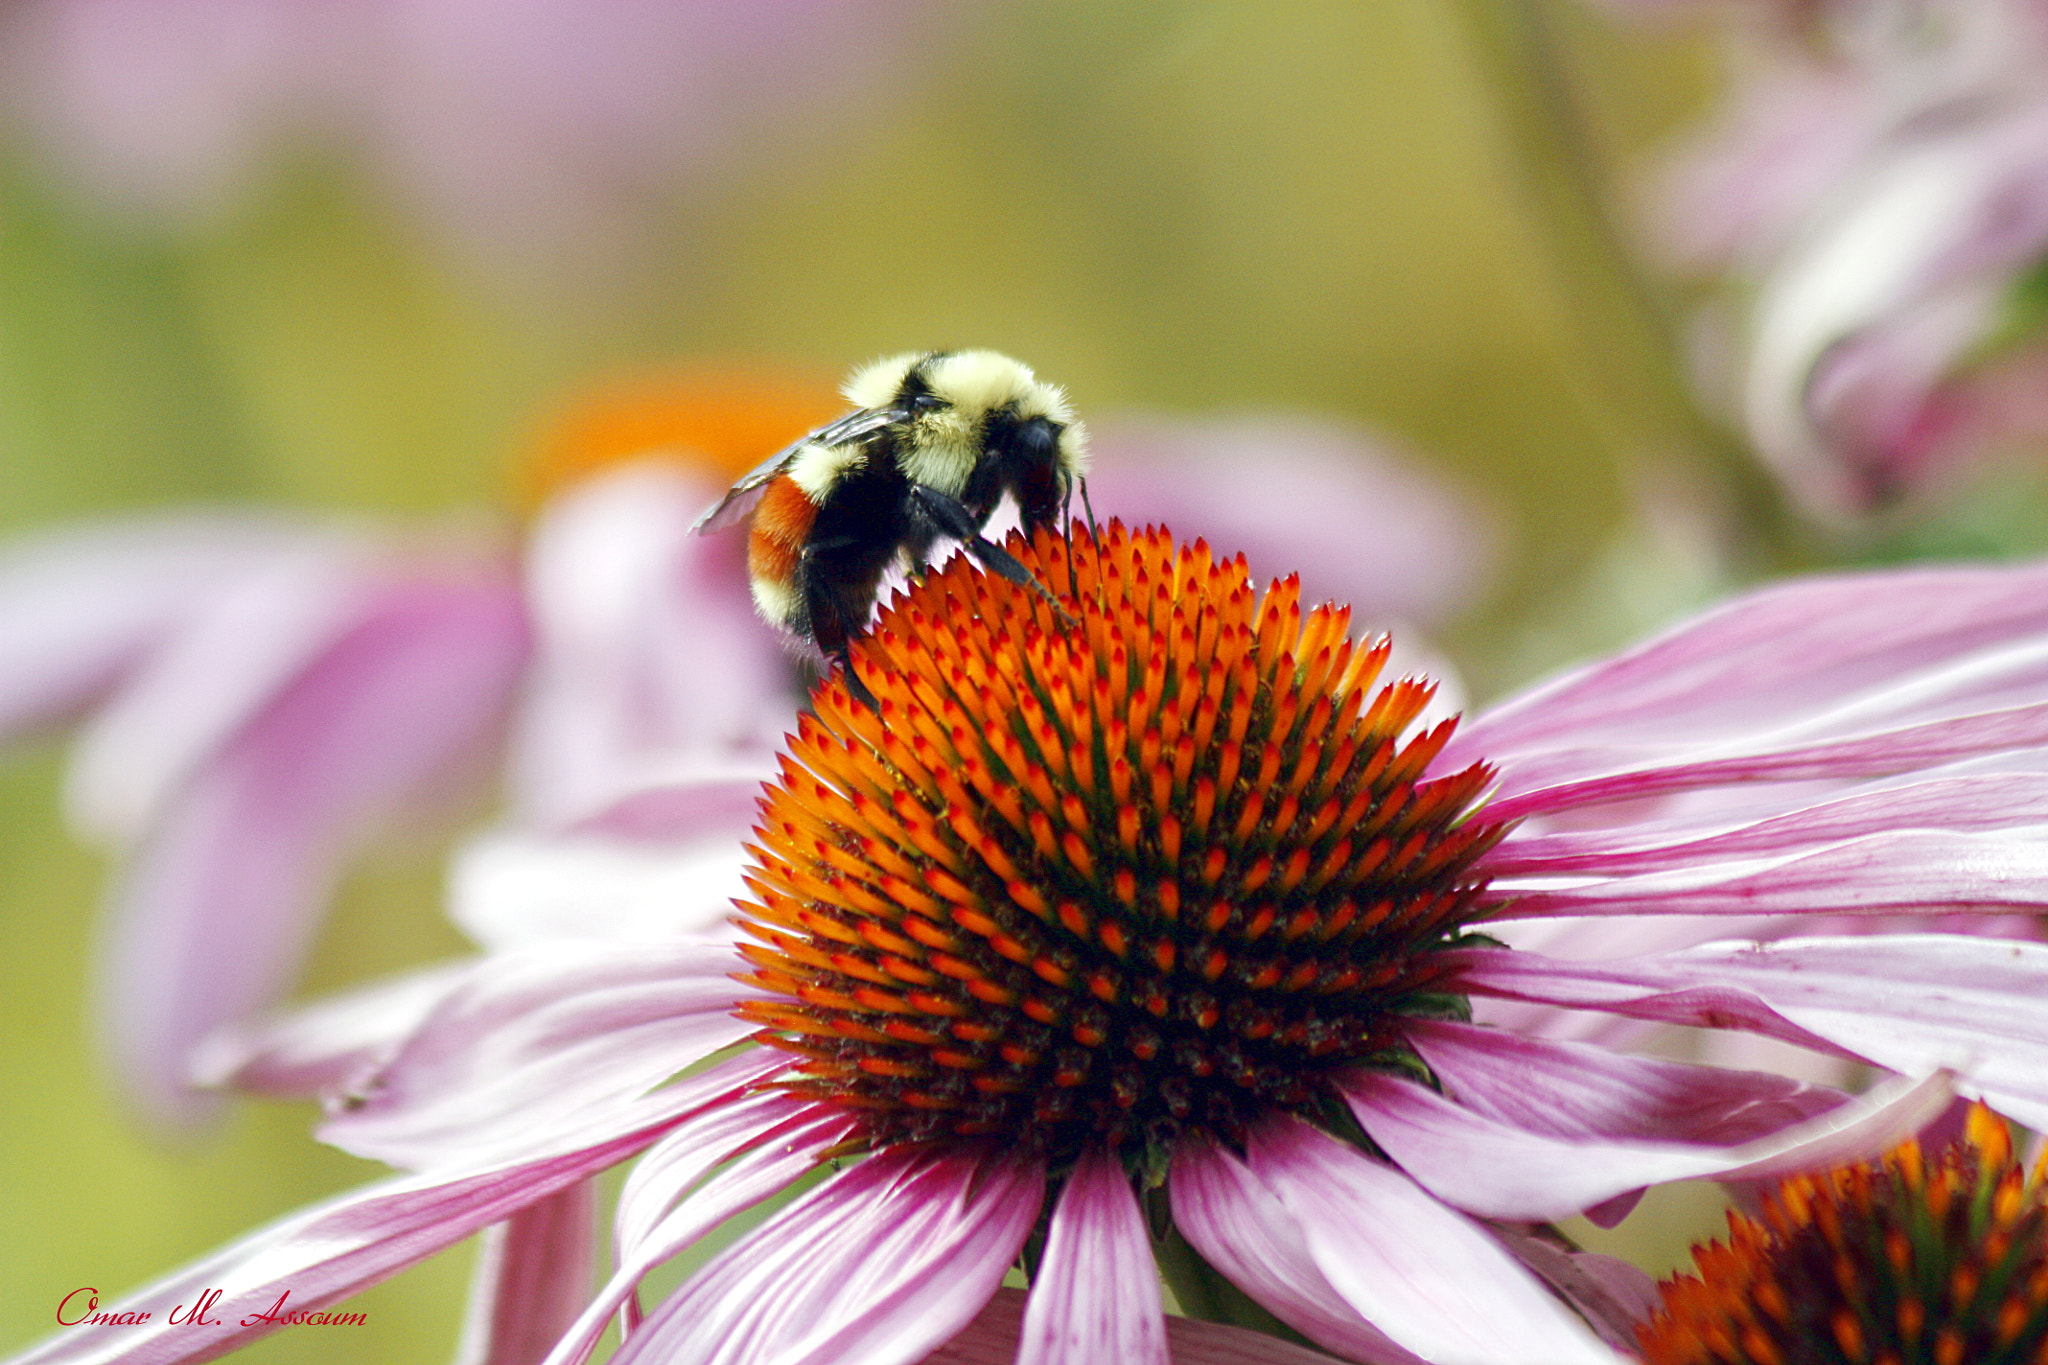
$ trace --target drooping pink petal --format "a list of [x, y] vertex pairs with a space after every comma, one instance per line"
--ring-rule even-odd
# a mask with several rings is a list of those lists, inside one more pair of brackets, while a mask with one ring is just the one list
[[[467, 1163], [372, 1184], [281, 1220], [105, 1308], [150, 1312], [149, 1322], [116, 1330], [64, 1330], [16, 1360], [13, 1365], [171, 1365], [210, 1360], [280, 1326], [257, 1317], [277, 1310], [305, 1312], [329, 1307], [486, 1227], [508, 1218], [634, 1155], [691, 1110], [680, 1107], [642, 1129], [613, 1131], [596, 1143], [560, 1146], [512, 1162]], [[171, 1321], [173, 1312], [191, 1309], [211, 1289], [220, 1289], [203, 1331]], [[702, 1102], [730, 1097], [731, 1088]]]
[[533, 534], [527, 577], [540, 635], [536, 674], [515, 752], [513, 785], [523, 820], [545, 824], [578, 818], [660, 778], [673, 755], [772, 750], [793, 708], [789, 665], [773, 632], [762, 628], [725, 546], [692, 533], [693, 523], [719, 490], [666, 462], [649, 461], [618, 468], [580, 484], [553, 502]]
[[868, 1157], [807, 1194], [706, 1266], [646, 1319], [611, 1359], [618, 1365], [908, 1365], [957, 1333], [987, 1303], [1038, 1218], [1045, 1178], [1039, 1164], [1000, 1152], [974, 1156], [897, 1150]]
[[1050, 1223], [1043, 1257], [1032, 1286], [1016, 1357], [1017, 1365], [1086, 1365], [1111, 1360], [1138, 1365], [1168, 1365], [1160, 1283], [1143, 1217], [1121, 1162], [1104, 1147], [1085, 1151], [1066, 1180]]
[[1855, 1057], [1910, 1076], [1953, 1070], [1959, 1094], [1979, 1098], [2030, 1127], [2048, 1124], [2048, 945], [1942, 934], [1795, 939], [1759, 944], [1717, 943], [1623, 963], [1577, 963], [1506, 949], [1455, 949], [1460, 989], [1670, 1023], [1751, 1031], [1814, 1049]]
[[1247, 1157], [1252, 1172], [1273, 1191], [1298, 1223], [1314, 1264], [1352, 1306], [1396, 1342], [1441, 1365], [1618, 1365], [1618, 1358], [1592, 1335], [1478, 1224], [1439, 1203], [1399, 1172], [1288, 1116], [1261, 1125], [1248, 1136]]
[[620, 1197], [614, 1246], [615, 1270], [610, 1280], [559, 1338], [543, 1365], [582, 1365], [599, 1342], [612, 1315], [629, 1302], [650, 1270], [679, 1253], [731, 1216], [785, 1189], [821, 1161], [826, 1150], [846, 1136], [853, 1125], [849, 1115], [801, 1102], [779, 1092], [758, 1091], [730, 1104], [705, 1112], [681, 1124], [637, 1162]]
[[189, 1051], [207, 1032], [271, 1004], [291, 981], [343, 858], [379, 816], [440, 782], [487, 738], [508, 699], [526, 650], [523, 614], [507, 583], [489, 578], [401, 584], [295, 677], [186, 780], [132, 860], [117, 891], [102, 971], [107, 1045], [132, 1094], [165, 1119], [190, 1119], [200, 1107], [184, 1083]]
[[[1222, 1324], [1169, 1316], [1164, 1322], [1168, 1356], [1173, 1365], [1331, 1365], [1332, 1357], [1269, 1336]], [[964, 1331], [923, 1359], [917, 1365], [1014, 1365], [1025, 1311], [1025, 1291], [1002, 1288]]]
[[2048, 625], [2048, 565], [1987, 568], [1930, 568], [1818, 578], [1768, 587], [1721, 606], [1607, 660], [1575, 669], [1491, 708], [1462, 727], [1439, 760], [1449, 770], [1483, 759], [1500, 765], [1504, 795], [1517, 796], [1548, 786], [1658, 765], [1720, 745], [1733, 756], [1782, 747], [1759, 742], [1781, 728], [1797, 729], [1805, 742], [1853, 733], [1845, 723], [1872, 729], [2012, 705], [2015, 685], [2037, 685], [2043, 669], [2036, 649], [2006, 650], [2008, 642], [2038, 640]]
[[1167, 1183], [1174, 1224], [1209, 1265], [1266, 1310], [1313, 1341], [1347, 1358], [1382, 1365], [1422, 1365], [1422, 1358], [1401, 1347], [1363, 1317], [1329, 1281], [1312, 1256], [1298, 1222], [1279, 1199], [1239, 1158], [1204, 1137], [1193, 1137], [1179, 1143]]
[[1901, 1081], [1840, 1105], [1821, 1116], [1745, 1142], [1717, 1146], [1619, 1139], [1596, 1131], [1558, 1136], [1478, 1114], [1410, 1081], [1382, 1073], [1359, 1073], [1346, 1078], [1339, 1089], [1368, 1134], [1407, 1175], [1446, 1203], [1479, 1216], [1525, 1223], [1564, 1218], [1649, 1185], [1689, 1179], [1754, 1179], [1868, 1156], [1920, 1130], [1946, 1110], [1954, 1095], [1950, 1077], [1941, 1072], [1914, 1085]]
[[11, 542], [0, 554], [0, 740], [65, 719], [103, 693], [225, 588], [295, 552], [311, 529], [289, 519], [223, 509], [96, 524]]
[[[662, 1081], [751, 1034], [754, 1026], [734, 1018], [731, 1006], [747, 992], [728, 977], [743, 964], [729, 944], [714, 942], [656, 944], [577, 939], [486, 958], [459, 988], [441, 1001], [360, 1094], [322, 1127], [321, 1138], [349, 1151], [401, 1166], [424, 1166], [554, 1140], [554, 1134], [668, 1102], [647, 1094]], [[749, 1056], [726, 1066], [768, 1067], [772, 1062]]]
[[227, 1026], [204, 1039], [193, 1053], [190, 1071], [192, 1083], [209, 1088], [231, 1088], [281, 1099], [313, 1099], [350, 1090], [364, 1076], [387, 1061], [408, 1034], [470, 974], [476, 964], [466, 961], [423, 969], [262, 1019]]
[[589, 1294], [593, 1264], [596, 1204], [594, 1186], [588, 1179], [536, 1203], [487, 1230], [474, 1274], [456, 1365], [535, 1365], [579, 1314]]

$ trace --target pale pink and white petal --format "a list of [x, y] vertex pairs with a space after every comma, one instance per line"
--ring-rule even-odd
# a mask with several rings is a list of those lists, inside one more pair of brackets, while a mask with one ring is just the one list
[[215, 1028], [273, 1004], [291, 983], [344, 859], [395, 808], [441, 786], [492, 737], [525, 656], [524, 615], [503, 581], [404, 584], [293, 677], [192, 773], [137, 849], [117, 886], [100, 973], [107, 1047], [131, 1094], [162, 1120], [190, 1121], [206, 1107], [184, 1083], [192, 1047]]
[[1246, 1141], [1249, 1167], [1297, 1220], [1311, 1257], [1328, 1281], [1359, 1313], [1401, 1345], [1440, 1365], [1617, 1365], [1621, 1359], [1599, 1341], [1479, 1224], [1438, 1202], [1400, 1172], [1291, 1117], [1260, 1124]]
[[222, 509], [101, 523], [15, 540], [0, 551], [0, 740], [71, 717], [111, 688], [220, 593], [292, 552], [310, 528], [291, 519]]
[[543, 1365], [582, 1365], [596, 1347], [615, 1312], [632, 1304], [643, 1277], [730, 1217], [783, 1190], [821, 1162], [827, 1149], [847, 1136], [853, 1125], [847, 1114], [799, 1101], [779, 1092], [758, 1091], [684, 1121], [647, 1152], [630, 1173], [615, 1220], [614, 1275], [561, 1335]]
[[618, 1365], [909, 1365], [959, 1332], [990, 1299], [1036, 1221], [1045, 1189], [1041, 1165], [1000, 1152], [976, 1156], [895, 1151], [865, 1158], [793, 1203], [708, 1265], [647, 1317], [611, 1359]]
[[[629, 1158], [660, 1135], [684, 1109], [642, 1129], [614, 1131], [599, 1142], [538, 1152], [516, 1162], [469, 1163], [370, 1185], [286, 1217], [105, 1308], [111, 1312], [130, 1310], [153, 1314], [146, 1324], [105, 1331], [64, 1330], [15, 1360], [12, 1365], [178, 1365], [212, 1359], [277, 1329], [277, 1324], [250, 1320], [273, 1311], [282, 1299], [284, 1312], [326, 1309], [492, 1224], [496, 1224]], [[204, 1331], [171, 1322], [173, 1311], [191, 1308], [212, 1289], [220, 1289]]]
[[1623, 963], [1575, 963], [1502, 949], [1456, 949], [1461, 989], [1677, 1024], [1751, 1031], [1821, 1051], [1855, 1057], [1909, 1076], [1953, 1071], [1958, 1094], [1977, 1097], [2028, 1126], [2048, 1126], [2048, 945], [1950, 935], [1891, 935], [1879, 937], [1808, 939], [1755, 944], [1711, 944], [1663, 956]]
[[[661, 1082], [750, 1035], [755, 1026], [733, 1017], [732, 1007], [749, 992], [728, 978], [744, 964], [725, 943], [652, 944], [576, 939], [487, 958], [458, 989], [440, 1002], [402, 1046], [321, 1129], [322, 1138], [358, 1155], [416, 1167], [557, 1140], [558, 1133], [628, 1121], [641, 1109], [658, 1110], [670, 1102], [669, 1091], [650, 1094]], [[764, 1065], [749, 1055], [724, 1066]], [[701, 1084], [701, 1076], [668, 1089]]]
[[455, 854], [449, 875], [447, 914], [474, 941], [489, 951], [509, 951], [563, 939], [592, 938], [619, 941], [671, 942], [683, 936], [725, 934], [735, 898], [747, 895], [743, 875], [750, 859], [742, 843], [746, 830], [739, 828], [662, 845], [590, 835], [533, 833], [525, 830], [501, 830], [469, 840]]
[[194, 1084], [210, 1088], [230, 1088], [280, 1099], [313, 1099], [345, 1092], [390, 1058], [403, 1041], [474, 970], [475, 962], [463, 961], [423, 969], [261, 1019], [226, 1026], [203, 1039], [193, 1053], [190, 1074]]
[[1359, 1073], [1346, 1078], [1339, 1089], [1366, 1132], [1407, 1175], [1449, 1205], [1481, 1217], [1518, 1222], [1555, 1221], [1656, 1184], [1693, 1179], [1753, 1179], [1868, 1157], [1920, 1130], [1946, 1110], [1953, 1097], [1952, 1078], [1942, 1072], [1913, 1084], [1901, 1078], [1817, 1116], [1745, 1142], [1720, 1145], [1623, 1140], [1596, 1131], [1566, 1134], [1538, 1131], [1474, 1112], [1408, 1080], [1382, 1073]]
[[1085, 1150], [1067, 1178], [1050, 1221], [1043, 1256], [1032, 1285], [1016, 1357], [1017, 1365], [1087, 1365], [1110, 1360], [1138, 1365], [1167, 1365], [1168, 1355], [1159, 1279], [1142, 1213], [1121, 1162], [1105, 1147]]
[[595, 1247], [595, 1186], [586, 1179], [525, 1208], [511, 1218], [485, 1230], [454, 1365], [536, 1365], [583, 1309], [590, 1293]]
[[[1331, 1365], [1335, 1358], [1270, 1336], [1227, 1325], [1168, 1316], [1165, 1328], [1169, 1361], [1174, 1365]], [[1025, 1309], [1025, 1291], [1003, 1288], [962, 1332], [916, 1365], [1015, 1365]]]
[[774, 633], [758, 620], [728, 547], [692, 532], [693, 523], [719, 490], [664, 461], [624, 466], [588, 480], [554, 500], [532, 535], [527, 584], [541, 638], [533, 686], [515, 750], [513, 786], [523, 820], [547, 824], [573, 819], [659, 780], [672, 755], [770, 750], [793, 718], [796, 704], [788, 661]]
[[[1829, 739], [2007, 707], [2026, 698], [2014, 689], [2038, 686], [2044, 672], [2039, 642], [2048, 624], [2048, 565], [1991, 568], [1930, 568], [1817, 578], [1768, 587], [1718, 607], [1618, 655], [1571, 671], [1509, 699], [1466, 723], [1439, 760], [1448, 770], [1485, 759], [1501, 767], [1505, 797], [1684, 761], [1740, 760]], [[1794, 742], [1769, 742], [1781, 730]]]
[[1175, 1226], [1209, 1266], [1282, 1322], [1342, 1357], [1378, 1365], [1422, 1365], [1422, 1358], [1397, 1344], [1362, 1316], [1325, 1276], [1311, 1254], [1299, 1222], [1242, 1160], [1203, 1136], [1184, 1138], [1176, 1151], [1167, 1186]]

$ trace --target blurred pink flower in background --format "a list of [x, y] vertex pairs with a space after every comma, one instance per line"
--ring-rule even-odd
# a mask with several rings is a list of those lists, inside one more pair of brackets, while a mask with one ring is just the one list
[[[640, 1277], [724, 1221], [797, 1179], [854, 1131], [859, 1113], [763, 1083], [797, 1077], [803, 1058], [757, 1049], [675, 1080], [693, 1062], [744, 1040], [763, 1017], [796, 1017], [725, 943], [682, 932], [704, 908], [676, 903], [669, 941], [534, 943], [222, 1042], [214, 1064], [241, 1083], [296, 1095], [322, 1090], [331, 1102], [323, 1136], [413, 1172], [289, 1218], [130, 1298], [172, 1304], [204, 1285], [265, 1305], [285, 1286], [310, 1309], [336, 1301], [481, 1227], [499, 1223], [490, 1326], [528, 1343], [566, 1335], [551, 1360], [568, 1365], [623, 1304], [635, 1324], [620, 1360], [726, 1358], [813, 1345], [843, 1361], [913, 1362], [958, 1331], [978, 1332], [997, 1283], [1046, 1206], [1045, 1251], [1022, 1315], [1029, 1360], [1159, 1359], [1164, 1328], [1144, 1223], [1124, 1166], [1089, 1141], [1059, 1189], [1014, 1143], [886, 1144], [849, 1162], [721, 1253], [641, 1322], [632, 1306]], [[1327, 1078], [1386, 1159], [1368, 1155], [1297, 1114], [1248, 1115], [1234, 1151], [1192, 1130], [1176, 1137], [1163, 1168], [1176, 1223], [1213, 1268], [1324, 1347], [1356, 1360], [1512, 1362], [1614, 1358], [1540, 1287], [1568, 1292], [1613, 1341], [1641, 1309], [1641, 1274], [1597, 1257], [1574, 1258], [1517, 1230], [1581, 1210], [1618, 1218], [1642, 1186], [1678, 1178], [1744, 1179], [1874, 1148], [1934, 1118], [1958, 1089], [2028, 1122], [2048, 1121], [2048, 946], [1937, 933], [1719, 944], [1633, 952], [1597, 963], [1455, 935], [1381, 964], [1390, 972], [1421, 970], [1432, 1000], [1460, 994], [1776, 1039], [1897, 1074], [1881, 1091], [1855, 1099], [1775, 1074], [1713, 1069], [1462, 1021], [1422, 1001], [1379, 1017], [1392, 1047], [1416, 1050], [1437, 1084], [1392, 1067], [1337, 1070]], [[1463, 930], [1581, 916], [1718, 916], [1736, 930], [1829, 913], [1878, 925], [1934, 912], [1992, 917], [2048, 905], [2048, 567], [1904, 571], [1791, 583], [1734, 601], [1611, 660], [1560, 676], [1478, 716], [1399, 789], [1447, 820], [1474, 773], [1495, 767]], [[580, 1290], [526, 1298], [501, 1291], [541, 1267], [557, 1289], [589, 1273], [587, 1178], [643, 1152], [618, 1202], [616, 1260], [608, 1285], [579, 1311]], [[860, 788], [826, 757], [838, 751], [817, 729], [781, 782], [759, 839], [786, 860], [808, 846], [801, 822], [835, 808], [819, 780]], [[158, 1362], [219, 1350], [156, 1326], [53, 1341], [24, 1360]], [[926, 621], [985, 637], [975, 648], [1012, 649], [1009, 629], [966, 612], [932, 618], [947, 579], [969, 580], [960, 564], [919, 589]], [[753, 890], [761, 922], [790, 927], [796, 863], [761, 862]], [[870, 683], [896, 708], [918, 689], [875, 670]], [[821, 966], [847, 957], [858, 937], [806, 949]], [[1105, 866], [1093, 914], [1111, 913], [1116, 879]], [[906, 777], [905, 829], [929, 793]], [[870, 733], [842, 700], [824, 718]], [[1114, 831], [1096, 830], [1102, 857], [1114, 859]], [[993, 810], [952, 829], [994, 828]], [[1296, 676], [1283, 650], [1262, 665]]]
[[1736, 26], [1740, 52], [1721, 112], [1672, 159], [1649, 210], [1666, 253], [1686, 269], [1716, 277], [1725, 290], [1707, 335], [1707, 370], [1763, 456], [1810, 509], [1832, 516], [1865, 513], [1952, 478], [1978, 455], [2048, 439], [2048, 336], [2043, 335], [2039, 277], [2048, 259], [2048, 13], [2026, 0], [1842, 0], [1803, 5], [1625, 7], [1732, 12], [1757, 22]]
[[652, 247], [650, 212], [768, 136], [812, 138], [834, 123], [820, 112], [890, 85], [884, 77], [932, 40], [944, 9], [914, 0], [779, 0], [755, 5], [713, 0], [626, 0], [594, 6], [555, 0], [376, 0], [336, 5], [285, 0], [26, 0], [0, 13], [0, 81], [46, 157], [105, 207], [184, 219], [211, 215], [253, 193], [286, 155], [334, 151], [365, 166], [388, 194], [437, 233], [493, 265], [594, 267], [624, 247]]

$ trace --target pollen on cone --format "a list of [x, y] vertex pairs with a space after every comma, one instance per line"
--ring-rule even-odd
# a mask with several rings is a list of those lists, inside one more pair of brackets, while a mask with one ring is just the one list
[[992, 1135], [1061, 1160], [1094, 1142], [1166, 1143], [1191, 1126], [1233, 1138], [1259, 1113], [1322, 1105], [1333, 1069], [1368, 1062], [1393, 1047], [1397, 1015], [1442, 1008], [1440, 955], [1477, 913], [1482, 884], [1470, 868], [1504, 831], [1470, 810], [1492, 777], [1483, 765], [1440, 776], [1428, 770], [1450, 727], [1417, 728], [1432, 688], [1412, 678], [1379, 685], [1388, 645], [1353, 641], [1344, 609], [1302, 606], [1292, 579], [1255, 592], [1243, 561], [1115, 524], [1009, 542], [1047, 596], [955, 558], [887, 606], [854, 655], [876, 707], [855, 703], [837, 677], [822, 684], [763, 807], [754, 903], [743, 908], [754, 982], [779, 998], [742, 1007], [768, 1041], [804, 1058], [791, 1088], [859, 1111], [871, 1145]]

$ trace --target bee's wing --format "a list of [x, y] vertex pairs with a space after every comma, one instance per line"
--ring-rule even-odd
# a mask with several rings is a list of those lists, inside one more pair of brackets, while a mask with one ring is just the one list
[[907, 415], [902, 409], [861, 409], [815, 431], [773, 455], [735, 482], [722, 498], [699, 518], [692, 530], [704, 535], [734, 526], [747, 517], [759, 501], [769, 483], [786, 471], [803, 449], [811, 445], [840, 445], [859, 441], [903, 419]]

